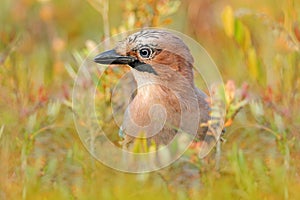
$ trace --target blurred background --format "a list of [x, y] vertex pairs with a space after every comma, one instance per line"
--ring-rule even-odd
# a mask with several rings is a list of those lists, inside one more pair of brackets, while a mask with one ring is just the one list
[[[300, 109], [300, 56], [299, 52], [300, 32], [300, 2], [296, 0], [265, 0], [261, 1], [215, 0], [110, 0], [2, 0], [0, 10], [0, 157], [0, 199], [194, 199], [300, 199], [299, 189], [300, 185]], [[226, 118], [226, 133], [218, 154], [212, 151], [206, 159], [199, 160], [191, 147], [184, 156], [191, 166], [188, 172], [183, 172], [181, 164], [176, 163], [161, 172], [155, 172], [137, 175], [122, 173], [109, 168], [94, 160], [82, 144], [74, 127], [71, 95], [76, 73], [82, 61], [95, 46], [109, 36], [129, 30], [144, 27], [161, 27], [173, 29], [188, 35], [200, 43], [209, 53], [219, 68], [225, 84]], [[109, 69], [105, 72], [104, 87], [100, 90], [99, 100], [109, 103], [111, 83], [118, 79], [126, 69]], [[112, 139], [118, 140], [117, 128], [106, 123], [106, 128], [116, 133]], [[109, 113], [109, 107], [99, 107], [99, 113]]]

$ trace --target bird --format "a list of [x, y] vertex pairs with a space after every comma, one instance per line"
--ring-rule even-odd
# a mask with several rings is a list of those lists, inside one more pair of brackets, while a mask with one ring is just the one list
[[118, 42], [113, 49], [100, 53], [94, 58], [94, 62], [101, 64], [112, 65], [124, 65], [129, 66], [137, 85], [137, 92], [129, 104], [124, 114], [124, 118], [123, 123], [119, 132], [120, 136], [124, 137], [124, 145], [128, 146], [133, 143], [135, 139], [142, 137], [147, 138], [147, 144], [166, 145], [170, 144], [176, 136], [182, 132], [186, 132], [194, 136], [193, 141], [203, 141], [209, 130], [207, 125], [209, 120], [211, 119], [210, 114], [211, 109], [207, 94], [195, 86], [193, 69], [194, 63], [194, 59], [188, 47], [181, 38], [169, 31], [157, 29], [144, 29], [130, 35], [122, 41]]

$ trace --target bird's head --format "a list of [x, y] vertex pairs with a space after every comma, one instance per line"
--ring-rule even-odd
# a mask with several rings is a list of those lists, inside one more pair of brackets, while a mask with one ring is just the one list
[[188, 48], [180, 38], [169, 32], [163, 30], [147, 29], [135, 33], [131, 35], [124, 40], [118, 43], [116, 47], [112, 50], [106, 51], [96, 56], [94, 61], [101, 64], [115, 64], [128, 65], [133, 68], [134, 74], [136, 78], [140, 77], [148, 79], [157, 80], [169, 81], [173, 82], [178, 79], [179, 76], [184, 78], [193, 84], [193, 73], [192, 69], [193, 63], [193, 58]]

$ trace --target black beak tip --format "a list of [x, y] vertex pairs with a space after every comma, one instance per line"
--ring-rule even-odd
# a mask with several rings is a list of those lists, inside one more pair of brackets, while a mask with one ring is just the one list
[[98, 63], [96, 59], [96, 57], [92, 60], [96, 63]]
[[93, 61], [96, 63], [97, 63], [97, 57], [94, 57]]
[[102, 60], [100, 56], [102, 54], [97, 55], [96, 57], [94, 57], [93, 61], [96, 63], [102, 64], [101, 63]]
[[101, 64], [129, 64], [135, 60], [133, 57], [129, 56], [124, 56], [120, 55], [114, 50], [110, 50], [101, 53], [94, 58], [94, 62]]
[[94, 57], [93, 61], [96, 63], [103, 64], [110, 64], [106, 61], [113, 59], [111, 57], [105, 54], [107, 52], [102, 52], [104, 53], [101, 53]]

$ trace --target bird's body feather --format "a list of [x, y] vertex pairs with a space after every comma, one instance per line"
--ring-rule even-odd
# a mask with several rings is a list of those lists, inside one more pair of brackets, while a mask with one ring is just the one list
[[[195, 139], [203, 139], [207, 131], [207, 127], [200, 127], [210, 119], [209, 113], [210, 109], [206, 94], [197, 88], [194, 84], [193, 68], [194, 60], [188, 48], [181, 39], [173, 34], [166, 31], [154, 30], [144, 30], [130, 36], [118, 44], [114, 50], [115, 58], [120, 60], [120, 64], [124, 64], [124, 60], [128, 61], [128, 65], [132, 67], [133, 76], [137, 84], [137, 93], [129, 105], [125, 113], [122, 127], [122, 131], [125, 136], [125, 145], [129, 144], [142, 133], [147, 137], [149, 145], [153, 141], [158, 145], [168, 145], [181, 128], [185, 132], [195, 132]], [[109, 59], [100, 55], [95, 60], [100, 63], [106, 63], [102, 60]], [[117, 59], [114, 63], [118, 63]]]

